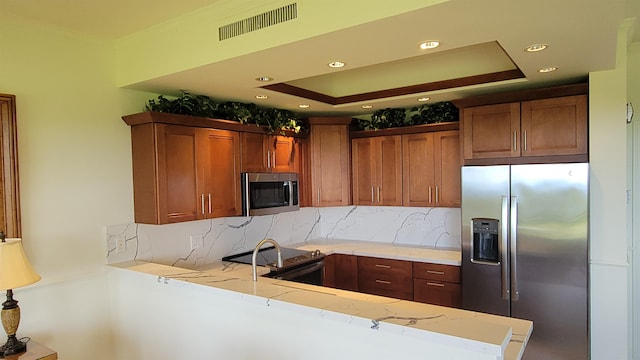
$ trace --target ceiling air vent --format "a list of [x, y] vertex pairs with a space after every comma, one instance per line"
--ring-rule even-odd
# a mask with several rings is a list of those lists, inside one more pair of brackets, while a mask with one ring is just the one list
[[221, 41], [264, 28], [280, 23], [295, 19], [297, 18], [297, 3], [293, 3], [279, 8], [226, 25], [219, 27], [219, 40]]

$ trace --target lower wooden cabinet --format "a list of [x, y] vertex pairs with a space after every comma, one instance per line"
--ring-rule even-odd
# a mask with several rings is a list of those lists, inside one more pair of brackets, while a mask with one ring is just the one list
[[323, 286], [413, 301], [443, 306], [461, 308], [460, 266], [437, 264], [371, 257], [340, 254], [331, 254], [325, 258], [325, 270], [323, 282]]
[[339, 254], [331, 254], [325, 258], [325, 270], [323, 280], [323, 286], [352, 291], [358, 291], [358, 273], [357, 256], [353, 255]]
[[412, 263], [408, 261], [387, 259], [370, 257], [358, 257], [358, 284], [360, 292], [407, 300], [413, 300]]
[[414, 301], [450, 307], [461, 308], [460, 266], [413, 262], [413, 278]]

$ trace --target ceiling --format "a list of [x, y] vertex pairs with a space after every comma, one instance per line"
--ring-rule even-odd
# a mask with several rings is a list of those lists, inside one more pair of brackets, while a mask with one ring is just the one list
[[[616, 38], [619, 27], [625, 18], [640, 16], [640, 0], [552, 0], [524, 1], [502, 0], [452, 0], [436, 5], [287, 44], [132, 84], [129, 88], [175, 96], [181, 90], [210, 96], [221, 101], [231, 100], [287, 109], [306, 114], [335, 114], [357, 116], [388, 107], [409, 107], [417, 105], [419, 97], [429, 97], [431, 102], [452, 100], [486, 93], [580, 82], [587, 80], [589, 72], [611, 69], [615, 66]], [[220, 1], [216, 0], [187, 0], [173, 1], [151, 0], [0, 0], [0, 11], [104, 39], [116, 39]], [[424, 40], [439, 40], [442, 44], [434, 50], [420, 50], [417, 44]], [[527, 53], [524, 48], [535, 43], [549, 44], [545, 51]], [[347, 63], [341, 70], [327, 67], [328, 60], [339, 60]], [[259, 83], [255, 78], [263, 75], [274, 76], [273, 82]], [[556, 66], [558, 71], [541, 74], [538, 69]], [[246, 73], [255, 70], [255, 64], [260, 64], [260, 72], [247, 78]], [[634, 42], [640, 41], [637, 29], [630, 39]], [[258, 100], [255, 95], [266, 95], [268, 99]], [[300, 104], [310, 105], [305, 109], [298, 108]]]

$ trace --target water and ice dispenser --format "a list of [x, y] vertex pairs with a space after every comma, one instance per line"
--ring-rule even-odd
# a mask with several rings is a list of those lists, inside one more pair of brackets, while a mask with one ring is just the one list
[[495, 219], [481, 218], [472, 218], [472, 229], [473, 235], [471, 261], [478, 263], [494, 264], [498, 265], [500, 261], [499, 234], [499, 220]]

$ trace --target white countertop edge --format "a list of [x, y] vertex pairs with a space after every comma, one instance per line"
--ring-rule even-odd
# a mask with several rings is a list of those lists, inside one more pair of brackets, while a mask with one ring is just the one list
[[388, 259], [403, 260], [417, 262], [423, 262], [446, 265], [461, 266], [461, 255], [460, 250], [452, 249], [446, 249], [430, 248], [412, 245], [372, 242], [352, 240], [328, 239], [316, 239], [301, 243], [295, 243], [286, 246], [291, 247], [309, 250], [318, 249], [326, 255], [339, 254], [374, 257], [380, 257]]
[[[129, 268], [120, 264], [110, 264], [111, 268], [139, 274], [150, 281], [163, 285], [173, 286], [181, 289], [188, 288], [226, 297], [230, 300], [239, 300], [259, 305], [294, 311], [346, 323], [350, 325], [371, 328], [374, 324], [374, 319], [351, 315], [321, 308], [293, 303], [259, 295], [245, 293], [216, 287], [215, 282], [236, 281], [248, 282], [248, 280], [232, 277], [225, 278], [216, 276], [196, 270], [191, 270], [152, 263], [151, 264], [173, 269], [172, 274], [160, 275]], [[495, 355], [497, 359], [502, 359], [507, 345], [512, 335], [510, 327], [501, 345], [494, 344], [446, 334], [394, 324], [383, 320], [378, 322], [377, 331], [380, 331], [442, 344], [455, 347], [460, 347], [471, 351]], [[189, 281], [189, 279], [208, 278], [206, 277], [218, 278], [214, 281], [205, 284]], [[402, 300], [391, 299], [389, 304]], [[302, 290], [291, 287], [291, 291]]]

